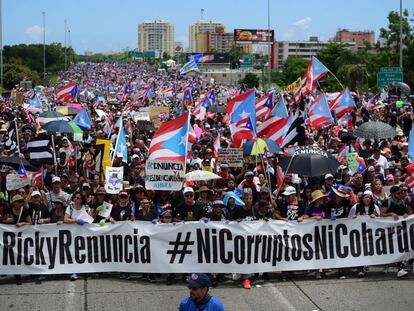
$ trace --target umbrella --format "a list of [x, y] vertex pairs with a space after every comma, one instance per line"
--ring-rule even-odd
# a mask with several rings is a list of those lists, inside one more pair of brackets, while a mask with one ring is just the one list
[[410, 94], [411, 93], [411, 89], [410, 88], [406, 83], [402, 82], [397, 82], [396, 85], [402, 89], [400, 90], [404, 93]]
[[226, 111], [224, 107], [225, 106], [219, 105], [212, 105], [212, 107], [211, 105], [209, 109], [208, 107], [208, 111], [210, 112], [217, 113], [226, 113]]
[[13, 156], [9, 157], [1, 157], [0, 160], [0, 164], [6, 165], [11, 167], [17, 170], [19, 167], [22, 163], [26, 170], [32, 171], [36, 171], [37, 169], [29, 163], [26, 159], [18, 157], [19, 156]]
[[217, 179], [221, 179], [221, 177], [215, 174], [208, 171], [200, 170], [197, 170], [187, 173], [185, 176], [186, 181], [205, 181]]
[[40, 117], [43, 118], [55, 118], [64, 117], [64, 114], [61, 113], [56, 111], [47, 111], [42, 113], [38, 116]]
[[377, 121], [374, 121], [370, 122], [365, 122], [354, 131], [354, 136], [361, 138], [368, 139], [374, 139], [376, 140], [392, 138], [396, 136], [396, 130], [390, 125], [386, 123]]
[[337, 159], [327, 152], [317, 147], [298, 147], [292, 157], [285, 157], [281, 159], [281, 166], [284, 170], [285, 174], [290, 173], [294, 173], [310, 177], [319, 176], [324, 175], [328, 173], [335, 173], [340, 164]]
[[69, 122], [69, 124], [71, 127], [73, 131], [74, 139], [74, 141], [82, 141], [83, 139], [83, 132], [81, 128], [73, 122]]
[[244, 143], [243, 146], [243, 153], [247, 155], [253, 155], [264, 154], [265, 152], [270, 153], [282, 153], [282, 151], [279, 145], [275, 142], [269, 139], [265, 138], [259, 138], [256, 140], [250, 140]]
[[43, 129], [49, 132], [69, 133], [73, 133], [73, 130], [68, 121], [62, 120], [58, 120], [56, 121], [52, 121], [47, 123], [42, 126]]
[[57, 109], [56, 110], [62, 114], [65, 115], [77, 115], [79, 112], [81, 110], [74, 107], [60, 106], [55, 108]]

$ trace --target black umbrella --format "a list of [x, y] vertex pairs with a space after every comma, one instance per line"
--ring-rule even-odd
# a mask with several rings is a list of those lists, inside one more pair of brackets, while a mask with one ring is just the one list
[[209, 113], [210, 112], [217, 113], [225, 113], [226, 111], [224, 107], [225, 106], [219, 105], [213, 105], [208, 108]]
[[26, 170], [32, 171], [36, 171], [37, 169], [29, 163], [26, 159], [18, 157], [19, 156], [13, 156], [9, 157], [1, 157], [0, 160], [0, 164], [6, 165], [11, 167], [17, 170], [19, 167], [22, 163]]
[[337, 159], [327, 152], [317, 147], [298, 147], [292, 157], [285, 157], [281, 159], [280, 164], [285, 173], [294, 173], [305, 176], [312, 177], [324, 175], [328, 173], [335, 173], [340, 164]]
[[354, 136], [361, 138], [378, 140], [383, 139], [394, 138], [397, 134], [395, 129], [390, 125], [386, 123], [378, 121], [374, 121], [370, 122], [366, 122], [359, 126], [354, 132]]

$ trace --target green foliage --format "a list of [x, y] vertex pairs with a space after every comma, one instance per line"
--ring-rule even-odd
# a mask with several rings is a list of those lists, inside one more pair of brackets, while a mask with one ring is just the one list
[[284, 63], [283, 68], [283, 76], [285, 84], [289, 84], [293, 82], [299, 77], [301, 77], [306, 73], [309, 62], [309, 60], [299, 57], [293, 56], [289, 56]]
[[242, 58], [243, 54], [243, 52], [242, 47], [238, 46], [234, 46], [230, 49], [229, 53], [229, 57], [231, 66], [232, 69], [239, 68], [240, 66], [240, 59]]
[[4, 89], [10, 89], [14, 87], [14, 85], [19, 84], [23, 80], [31, 80], [33, 83], [33, 85], [39, 84], [41, 81], [40, 77], [37, 72], [24, 65], [20, 59], [11, 59], [6, 63], [4, 65], [4, 73], [3, 77], [4, 81]]
[[256, 87], [256, 89], [259, 85], [259, 81], [260, 82], [259, 78], [256, 74], [250, 73], [246, 73], [245, 77], [239, 81], [239, 84], [244, 84], [246, 88], [251, 88]]

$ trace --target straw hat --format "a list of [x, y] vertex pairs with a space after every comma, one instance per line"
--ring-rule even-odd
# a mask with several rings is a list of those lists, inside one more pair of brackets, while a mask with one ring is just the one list
[[312, 201], [309, 203], [313, 203], [318, 200], [322, 198], [324, 198], [328, 196], [321, 190], [316, 190], [314, 191], [313, 191], [311, 195], [312, 197]]
[[332, 188], [335, 194], [343, 198], [348, 198], [350, 195], [352, 190], [349, 187], [341, 185], [338, 189]]
[[207, 187], [207, 186], [204, 185], [200, 187], [196, 192], [213, 192], [212, 190]]

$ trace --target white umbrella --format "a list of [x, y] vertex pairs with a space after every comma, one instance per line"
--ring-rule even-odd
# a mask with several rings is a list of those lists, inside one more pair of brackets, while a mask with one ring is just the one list
[[216, 174], [212, 173], [208, 171], [199, 170], [195, 170], [188, 173], [185, 176], [186, 181], [205, 181], [217, 179], [221, 179], [221, 177]]

